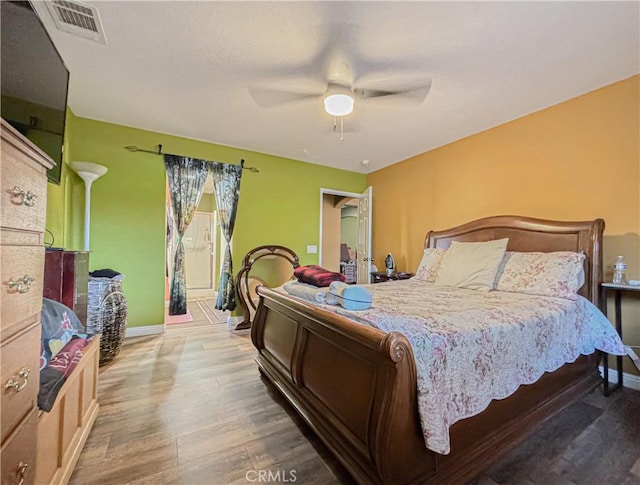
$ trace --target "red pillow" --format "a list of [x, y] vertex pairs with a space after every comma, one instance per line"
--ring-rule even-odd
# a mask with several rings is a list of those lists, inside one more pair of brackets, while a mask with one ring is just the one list
[[346, 282], [346, 278], [343, 274], [330, 271], [317, 265], [310, 265], [306, 266], [300, 266], [294, 270], [294, 275], [300, 282], [310, 284], [319, 287], [327, 287], [334, 281]]

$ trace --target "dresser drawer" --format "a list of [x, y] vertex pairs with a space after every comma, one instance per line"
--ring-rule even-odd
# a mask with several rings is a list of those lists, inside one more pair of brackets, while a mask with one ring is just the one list
[[[11, 339], [2, 343], [1, 350], [2, 358], [0, 364], [0, 390], [1, 394], [0, 401], [0, 426], [2, 443], [10, 435], [19, 424], [37, 404], [37, 397], [39, 389], [39, 358], [41, 329], [39, 322], [16, 338]], [[5, 387], [9, 383], [16, 384], [10, 388]], [[25, 371], [29, 372], [28, 376], [25, 376]]]
[[[43, 288], [44, 247], [0, 246], [0, 281], [1, 285], [0, 296], [2, 303], [0, 310], [0, 338], [4, 340], [19, 331], [24, 326], [32, 321], [24, 321], [33, 315], [37, 315], [41, 312]], [[24, 282], [25, 275], [28, 279], [33, 278], [28, 288]], [[10, 283], [11, 281], [19, 283], [11, 288]]]
[[13, 228], [38, 232], [43, 232], [45, 226], [47, 185], [45, 168], [33, 161], [25, 161], [25, 157], [11, 144], [5, 143], [2, 148], [2, 163], [0, 169], [0, 196], [2, 200], [0, 204], [0, 226], [7, 228]]
[[3, 444], [1, 460], [1, 481], [2, 485], [14, 484], [19, 485], [21, 478], [24, 478], [23, 485], [30, 485], [34, 483], [35, 471], [36, 445], [37, 419], [37, 410], [33, 409], [21, 428], [11, 438], [8, 442]]

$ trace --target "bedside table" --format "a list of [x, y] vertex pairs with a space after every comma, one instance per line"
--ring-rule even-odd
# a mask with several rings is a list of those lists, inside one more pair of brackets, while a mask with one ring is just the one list
[[371, 272], [372, 283], [380, 283], [388, 281], [401, 280], [409, 279], [414, 276], [414, 273], [402, 272], [397, 272], [389, 275], [385, 272]]
[[[640, 292], [640, 285], [616, 284], [611, 282], [601, 283], [602, 299], [602, 312], [607, 316], [607, 295], [610, 291], [614, 293], [614, 311], [615, 329], [622, 340], [622, 326], [621, 303], [622, 292]], [[603, 353], [603, 366], [604, 392], [605, 396], [609, 396], [615, 390], [623, 386], [623, 371], [622, 366], [623, 356], [616, 356], [618, 382], [613, 388], [609, 389], [609, 381], [608, 354]]]

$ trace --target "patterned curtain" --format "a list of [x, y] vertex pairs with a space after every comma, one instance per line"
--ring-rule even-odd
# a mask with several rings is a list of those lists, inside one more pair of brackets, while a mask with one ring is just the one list
[[184, 247], [182, 241], [184, 234], [194, 215], [204, 190], [205, 181], [208, 173], [208, 166], [209, 162], [192, 158], [166, 154], [164, 158], [168, 179], [170, 193], [171, 209], [175, 232], [174, 242], [175, 252], [173, 268], [171, 277], [169, 315], [181, 315], [187, 313], [187, 303], [186, 280], [184, 260]]
[[218, 294], [216, 304], [216, 309], [223, 310], [235, 310], [235, 291], [233, 275], [232, 254], [230, 242], [232, 237], [237, 211], [242, 170], [241, 165], [227, 164], [215, 162], [211, 164], [214, 186], [215, 197], [222, 234], [227, 243], [218, 288]]

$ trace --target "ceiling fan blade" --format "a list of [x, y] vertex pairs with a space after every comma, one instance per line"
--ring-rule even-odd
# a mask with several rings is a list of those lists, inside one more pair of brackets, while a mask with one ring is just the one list
[[326, 90], [326, 86], [323, 82], [304, 80], [288, 80], [281, 82], [267, 82], [259, 84], [253, 84], [248, 86], [248, 90], [251, 96], [258, 106], [262, 108], [269, 108], [281, 105], [312, 98], [316, 98], [323, 95]]
[[411, 79], [378, 79], [375, 81], [370, 81], [363, 86], [363, 83], [359, 83], [353, 90], [356, 95], [361, 98], [377, 98], [394, 96], [399, 98], [418, 103], [422, 102], [426, 97], [430, 91], [432, 82], [430, 78], [417, 79], [414, 77]]

